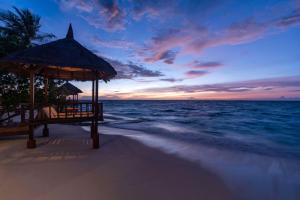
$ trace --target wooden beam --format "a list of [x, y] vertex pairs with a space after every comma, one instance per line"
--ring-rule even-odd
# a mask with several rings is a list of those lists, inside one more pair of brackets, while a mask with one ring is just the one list
[[29, 135], [27, 143], [27, 148], [35, 148], [36, 146], [36, 142], [34, 138], [34, 95], [35, 91], [34, 89], [35, 75], [34, 71], [30, 71], [30, 89], [29, 87], [30, 95], [30, 104], [29, 121], [30, 124], [29, 129]]
[[[94, 96], [95, 90], [95, 82], [96, 81], [92, 80], [92, 111], [93, 115], [95, 114], [94, 111], [95, 110], [94, 107], [95, 107], [94, 98], [95, 94]], [[95, 125], [94, 117], [91, 122], [91, 137], [92, 139], [95, 131], [95, 128], [94, 123]]]
[[[45, 106], [49, 106], [48, 103], [49, 103], [48, 92], [49, 82], [47, 77], [45, 75], [44, 80], [44, 104]], [[48, 137], [49, 135], [49, 131], [47, 123], [44, 123], [43, 134], [44, 137]]]
[[96, 90], [95, 93], [95, 105], [96, 105], [94, 109], [95, 109], [95, 113], [94, 117], [95, 123], [95, 133], [93, 135], [93, 147], [94, 149], [98, 149], [99, 147], [99, 141], [98, 124], [98, 117], [99, 113], [98, 100], [98, 76], [96, 77], [95, 90]]
[[49, 101], [48, 97], [48, 93], [49, 81], [47, 77], [44, 77], [44, 103], [47, 104], [48, 104], [48, 99]]
[[92, 84], [92, 112], [94, 112], [94, 102], [95, 94], [94, 96], [95, 86], [95, 82], [93, 79]]

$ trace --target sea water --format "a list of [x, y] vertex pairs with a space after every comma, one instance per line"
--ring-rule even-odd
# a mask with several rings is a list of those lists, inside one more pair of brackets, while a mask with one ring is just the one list
[[197, 162], [208, 169], [220, 175], [228, 186], [236, 195], [238, 199], [300, 199], [300, 102], [294, 101], [104, 101], [104, 113], [105, 121], [103, 126], [132, 130], [127, 136], [125, 131], [119, 131], [124, 135], [140, 141], [148, 145], [170, 153], [174, 153], [182, 158]]

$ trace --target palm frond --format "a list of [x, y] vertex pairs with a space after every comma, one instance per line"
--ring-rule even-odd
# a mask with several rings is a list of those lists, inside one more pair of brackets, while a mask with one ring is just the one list
[[0, 20], [4, 26], [0, 26], [0, 31], [2, 35], [7, 35], [5, 36], [13, 35], [17, 37], [22, 44], [21, 46], [27, 46], [27, 47], [31, 45], [32, 41], [37, 40], [41, 41], [55, 37], [53, 36], [55, 35], [51, 34], [40, 33], [41, 24], [40, 23], [40, 18], [39, 16], [34, 14], [28, 9], [20, 9], [16, 7], [13, 7], [14, 12], [7, 10], [9, 11], [4, 11], [0, 12]]

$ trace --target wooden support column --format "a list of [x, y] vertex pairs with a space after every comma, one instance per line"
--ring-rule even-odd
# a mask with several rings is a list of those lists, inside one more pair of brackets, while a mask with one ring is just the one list
[[26, 110], [27, 109], [25, 109], [23, 104], [21, 104], [21, 113], [20, 111], [21, 117], [21, 123], [25, 123], [25, 116], [26, 112], [25, 114]]
[[34, 138], [34, 91], [35, 93], [34, 86], [35, 76], [34, 71], [31, 71], [30, 74], [30, 89], [29, 87], [30, 95], [30, 104], [29, 121], [29, 135], [27, 143], [27, 148], [35, 148], [36, 146], [36, 142]]
[[94, 106], [95, 112], [94, 118], [95, 122], [94, 127], [95, 130], [93, 136], [93, 147], [94, 149], [98, 149], [99, 147], [99, 141], [98, 124], [98, 117], [99, 113], [98, 100], [98, 76], [96, 77], [95, 88], [95, 108]]
[[[94, 100], [95, 94], [94, 96], [95, 90], [95, 82], [96, 81], [92, 80], [92, 112], [94, 115], [95, 111], [94, 113], [95, 107], [94, 109], [95, 105]], [[94, 125], [95, 123], [94, 118], [92, 118], [91, 129], [91, 137], [92, 139], [95, 131], [95, 127]]]
[[[49, 86], [48, 78], [46, 77], [44, 77], [44, 105], [46, 106], [50, 106], [48, 100], [48, 84]], [[43, 137], [48, 137], [49, 135], [49, 131], [47, 123], [44, 123], [43, 133]]]

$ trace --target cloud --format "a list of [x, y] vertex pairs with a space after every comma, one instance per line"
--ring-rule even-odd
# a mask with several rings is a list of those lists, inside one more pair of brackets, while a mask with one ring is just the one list
[[57, 1], [59, 4], [61, 8], [61, 9], [66, 10], [66, 9], [70, 9], [74, 8], [82, 12], [91, 12], [93, 10], [93, 6], [92, 5], [89, 1], [79, 0], [57, 0]]
[[63, 10], [74, 9], [80, 12], [80, 16], [90, 24], [96, 28], [100, 28], [104, 29], [108, 31], [113, 31], [120, 30], [124, 29], [126, 22], [126, 11], [120, 7], [117, 0], [57, 0], [60, 6]]
[[105, 19], [107, 28], [112, 30], [116, 29], [120, 29], [124, 28], [125, 20], [125, 11], [118, 6], [117, 0], [98, 0], [100, 7], [101, 8], [99, 12], [100, 12], [101, 16], [107, 18]]
[[[213, 0], [209, 1], [205, 0], [190, 1], [184, 0], [130, 0], [133, 6], [132, 15], [134, 19], [139, 20], [144, 17], [151, 20], [152, 19], [159, 20], [160, 22], [179, 17], [186, 18], [183, 20], [190, 20], [197, 21], [194, 19], [203, 19], [209, 13], [222, 5], [227, 1], [223, 0]], [[201, 12], [198, 11], [201, 10]]]
[[209, 31], [209, 29], [204, 27], [191, 27], [179, 29], [171, 29], [160, 32], [148, 43], [145, 49], [147, 52], [145, 61], [158, 61], [160, 57], [158, 57], [167, 51], [172, 51], [172, 49], [180, 49], [180, 53], [187, 54], [193, 54], [197, 55], [204, 50], [208, 48], [224, 45], [233, 45], [246, 43], [257, 39], [262, 37], [268, 29], [265, 25], [251, 20], [247, 20], [242, 22], [232, 24], [224, 30], [215, 32]]
[[117, 75], [116, 79], [132, 79], [144, 77], [144, 78], [155, 77], [160, 77], [164, 76], [160, 71], [156, 71], [150, 70], [141, 65], [136, 64], [132, 62], [124, 63], [120, 61], [107, 58], [104, 59], [108, 61], [108, 62], [112, 64], [112, 66], [116, 69], [117, 73]]
[[184, 79], [167, 78], [158, 79], [161, 81], [172, 82], [170, 83], [179, 82], [183, 80]]
[[[267, 9], [258, 10], [252, 15], [245, 14], [229, 15], [232, 16], [223, 20], [221, 25], [211, 22], [217, 18], [207, 18], [220, 11], [225, 13], [230, 10], [228, 1], [222, 0], [215, 0], [211, 1], [201, 0], [197, 1], [171, 0], [69, 0], [56, 0], [63, 9], [73, 10], [78, 11], [80, 16], [88, 22], [92, 26], [110, 31], [125, 31], [128, 27], [131, 28], [138, 19], [143, 22], [137, 24], [137, 26], [143, 24], [151, 27], [156, 34], [146, 40], [143, 47], [137, 45], [129, 41], [119, 40], [107, 41], [97, 38], [93, 38], [93, 42], [106, 47], [127, 50], [129, 49], [135, 51], [138, 59], [149, 63], [162, 62], [166, 64], [173, 64], [178, 60], [178, 57], [187, 55], [198, 56], [206, 50], [210, 48], [229, 45], [237, 45], [249, 43], [265, 37], [270, 34], [275, 34], [284, 31], [290, 27], [300, 25], [300, 10], [299, 1], [295, 0], [295, 7], [291, 7], [286, 3], [282, 3], [289, 9], [282, 9], [276, 12], [267, 13]], [[203, 63], [199, 62], [189, 66], [195, 69], [202, 69], [218, 67], [223, 63]], [[142, 37], [148, 37], [152, 32], [150, 31]], [[155, 23], [147, 24], [150, 21], [144, 19], [154, 20]], [[271, 3], [270, 7], [275, 6]]]
[[265, 37], [267, 35], [277, 33], [292, 26], [299, 25], [300, 23], [300, 9], [297, 9], [286, 15], [268, 20], [257, 20], [253, 17], [242, 20], [238, 22], [234, 22], [224, 28], [215, 30], [209, 29], [209, 27], [188, 23], [179, 28], [170, 28], [158, 31], [156, 35], [146, 44], [145, 49], [146, 53], [141, 55], [145, 57], [145, 61], [160, 61], [159, 56], [165, 52], [177, 49], [177, 55], [188, 54], [198, 55], [209, 48], [227, 45], [237, 45], [252, 42]]
[[131, 1], [133, 5], [133, 17], [135, 20], [139, 20], [140, 19], [144, 16], [151, 17], [149, 18], [154, 18], [162, 16], [163, 13], [170, 13], [174, 8], [178, 1], [172, 0], [163, 0], [165, 1], [157, 0], [131, 0]]
[[[73, 9], [79, 12], [83, 19], [84, 19], [91, 25], [97, 28], [102, 28], [109, 31], [124, 30], [129, 21], [133, 20], [137, 21], [144, 18], [161, 22], [175, 19], [176, 18], [185, 18], [177, 22], [180, 23], [188, 18], [189, 20], [203, 17], [208, 12], [223, 2], [225, 2], [224, 0], [204, 1], [162, 0], [92, 0], [55, 0], [63, 10], [68, 10]], [[202, 12], [197, 12], [199, 8]], [[197, 17], [194, 17], [196, 13]]]
[[135, 49], [140, 48], [138, 45], [132, 42], [124, 40], [103, 40], [98, 37], [95, 36], [94, 38], [93, 36], [91, 40], [93, 44], [95, 44], [99, 45], [103, 47], [113, 48], [126, 49]]
[[177, 52], [169, 50], [165, 50], [167, 51], [160, 52], [155, 55], [152, 57], [145, 58], [145, 61], [150, 62], [162, 61], [167, 64], [173, 64], [177, 54]]
[[197, 78], [205, 75], [209, 73], [207, 71], [197, 70], [191, 70], [189, 71], [188, 71], [184, 74], [188, 77], [186, 78]]
[[300, 8], [296, 10], [295, 10], [289, 15], [284, 17], [277, 20], [276, 25], [280, 27], [287, 27], [291, 26], [298, 25], [300, 24]]
[[223, 63], [216, 61], [205, 62], [201, 62], [197, 60], [196, 60], [192, 62], [187, 65], [188, 66], [189, 66], [196, 69], [206, 69], [219, 67], [224, 65]]
[[140, 90], [140, 92], [152, 92], [156, 93], [173, 92], [197, 93], [202, 92], [224, 92], [237, 93], [250, 91], [261, 90], [274, 90], [280, 88], [282, 89], [287, 88], [294, 88], [294, 90], [300, 90], [300, 76], [294, 76], [292, 77], [286, 77], [274, 78], [264, 79], [245, 81], [226, 83], [215, 84], [199, 85], [181, 85], [169, 87], [151, 88]]

